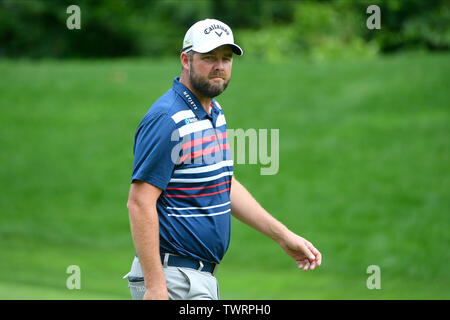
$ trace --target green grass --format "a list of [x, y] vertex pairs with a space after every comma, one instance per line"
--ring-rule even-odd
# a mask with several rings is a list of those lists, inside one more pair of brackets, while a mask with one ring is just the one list
[[[449, 93], [450, 55], [441, 55], [405, 55], [384, 57], [371, 61], [334, 61], [316, 63], [300, 60], [271, 64], [235, 59], [231, 85], [218, 100], [225, 109], [229, 128], [271, 128], [280, 130], [280, 170], [275, 176], [260, 176], [258, 165], [235, 165], [235, 174], [267, 210], [293, 230], [313, 242], [323, 255], [323, 266], [313, 272], [301, 272], [276, 244], [233, 219], [230, 248], [217, 273], [223, 299], [450, 299], [450, 278], [446, 264], [450, 260], [449, 249]], [[132, 151], [134, 132], [140, 120], [152, 103], [169, 88], [180, 69], [178, 60], [52, 61], [2, 61], [0, 67], [0, 299], [129, 299], [127, 282], [121, 278], [129, 269], [134, 252], [126, 207], [132, 163]], [[381, 268], [381, 290], [368, 290], [366, 268], [373, 263]], [[81, 290], [68, 290], [66, 268], [73, 264], [81, 267]]]

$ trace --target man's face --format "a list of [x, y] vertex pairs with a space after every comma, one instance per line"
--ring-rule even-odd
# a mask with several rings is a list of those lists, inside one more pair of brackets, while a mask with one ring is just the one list
[[231, 78], [232, 58], [232, 50], [229, 46], [225, 45], [206, 53], [194, 53], [190, 62], [190, 69], [189, 74], [190, 78], [190, 82], [194, 90], [205, 97], [213, 98], [221, 94], [226, 88]]

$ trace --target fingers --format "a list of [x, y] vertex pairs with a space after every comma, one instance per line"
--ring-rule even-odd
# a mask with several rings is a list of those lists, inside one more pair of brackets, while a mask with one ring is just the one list
[[322, 256], [320, 252], [308, 241], [305, 241], [305, 244], [302, 250], [305, 256], [303, 259], [297, 261], [298, 265], [299, 268], [305, 270], [303, 271], [312, 270], [321, 265], [322, 260]]
[[314, 269], [316, 264], [315, 261], [311, 262], [307, 259], [305, 259], [298, 262], [298, 268], [301, 269], [303, 268], [304, 271], [307, 271], [308, 269], [312, 270]]
[[318, 266], [316, 261], [314, 259], [312, 262], [307, 259], [298, 262], [298, 268], [301, 269], [303, 268], [304, 271], [310, 270], [314, 270], [316, 266]]
[[302, 246], [302, 250], [304, 254], [307, 258], [307, 259], [311, 260], [315, 260], [315, 258], [316, 258], [311, 249], [311, 246], [307, 243], [309, 242], [304, 242], [306, 243]]
[[310, 268], [310, 261], [308, 260], [306, 260], [305, 267], [304, 266], [303, 270], [306, 271]]
[[320, 252], [308, 241], [306, 242], [309, 249], [314, 255], [315, 257], [315, 266], [320, 266], [322, 261], [322, 256]]
[[298, 262], [298, 268], [301, 269], [303, 268], [304, 271], [307, 271], [310, 267], [311, 264], [310, 263], [308, 259], [305, 259]]
[[320, 252], [316, 249], [312, 243], [305, 239], [301, 237], [297, 236], [295, 240], [296, 243], [292, 244], [292, 243], [288, 244], [288, 250], [284, 250], [295, 259], [297, 263], [299, 269], [303, 269], [304, 271], [311, 270], [315, 270], [315, 268], [321, 266], [322, 260], [322, 256]]
[[320, 252], [318, 251], [317, 250], [316, 260], [317, 266], [320, 266], [322, 262], [322, 256]]

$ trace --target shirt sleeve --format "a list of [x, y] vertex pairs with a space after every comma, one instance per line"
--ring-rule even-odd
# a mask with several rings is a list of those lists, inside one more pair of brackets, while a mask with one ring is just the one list
[[173, 172], [177, 159], [173, 159], [172, 154], [176, 154], [176, 147], [179, 140], [177, 134], [176, 127], [171, 118], [166, 114], [157, 114], [144, 118], [140, 124], [135, 134], [133, 172], [131, 182], [138, 180], [146, 182], [155, 186], [163, 190], [167, 187]]

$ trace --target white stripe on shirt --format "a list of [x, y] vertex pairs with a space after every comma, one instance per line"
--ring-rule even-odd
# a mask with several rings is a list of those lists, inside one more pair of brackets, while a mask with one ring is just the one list
[[226, 124], [225, 116], [222, 114], [220, 114], [217, 119], [216, 122], [216, 127], [219, 127]]
[[189, 210], [196, 209], [205, 210], [219, 207], [224, 206], [230, 204], [230, 201], [228, 201], [228, 202], [217, 205], [202, 207], [169, 207], [165, 207], [168, 209], [180, 211], [183, 210]]
[[225, 214], [231, 211], [231, 209], [230, 209], [220, 212], [208, 214], [187, 214], [183, 215], [175, 214], [168, 214], [168, 216], [181, 217], [198, 217], [213, 216]]
[[191, 174], [207, 172], [216, 170], [225, 166], [233, 166], [233, 160], [229, 160], [225, 161], [222, 161], [212, 165], [196, 167], [195, 168], [191, 168], [175, 170], [173, 174]]
[[193, 178], [188, 179], [182, 178], [184, 179], [178, 178], [174, 178], [170, 179], [170, 183], [193, 183], [210, 181], [218, 179], [225, 176], [231, 176], [233, 175], [233, 171], [228, 171], [217, 175], [203, 178], [197, 178], [191, 179]]
[[203, 120], [199, 121], [187, 124], [179, 128], [179, 136], [182, 137], [188, 134], [199, 131], [207, 129], [212, 128], [212, 125], [210, 120]]
[[175, 123], [177, 123], [185, 119], [190, 118], [196, 117], [195, 116], [195, 114], [190, 110], [184, 110], [176, 113], [171, 117]]

